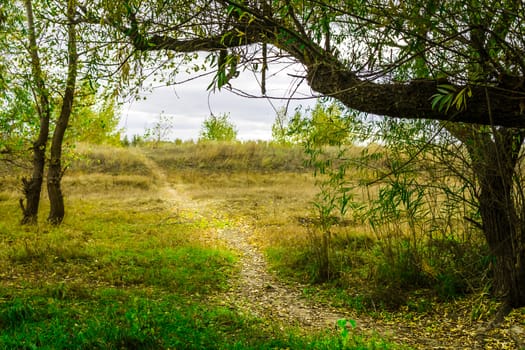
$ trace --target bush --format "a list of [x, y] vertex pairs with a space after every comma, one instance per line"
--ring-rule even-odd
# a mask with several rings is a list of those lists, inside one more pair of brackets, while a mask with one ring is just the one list
[[234, 125], [230, 120], [228, 114], [223, 114], [219, 116], [212, 115], [204, 121], [200, 132], [200, 136], [199, 140], [204, 141], [235, 141], [237, 137], [238, 132]]

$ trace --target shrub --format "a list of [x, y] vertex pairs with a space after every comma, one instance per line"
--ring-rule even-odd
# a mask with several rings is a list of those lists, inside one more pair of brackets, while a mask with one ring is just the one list
[[200, 141], [235, 141], [237, 137], [238, 132], [233, 123], [231, 122], [228, 114], [223, 114], [218, 116], [211, 115], [211, 116], [204, 120], [200, 133]]

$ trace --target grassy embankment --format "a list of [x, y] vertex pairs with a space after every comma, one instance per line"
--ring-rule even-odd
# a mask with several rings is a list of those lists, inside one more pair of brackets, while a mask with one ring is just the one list
[[[228, 279], [236, 273], [236, 255], [219, 244], [204, 244], [200, 238], [242, 216], [265, 221], [260, 227], [282, 227], [288, 225], [289, 217], [305, 216], [310, 194], [314, 191], [311, 179], [301, 168], [301, 160], [287, 150], [276, 149], [271, 157], [255, 157], [260, 148], [254, 145], [244, 159], [232, 156], [236, 148], [219, 148], [201, 153], [202, 157], [195, 157], [196, 146], [177, 148], [166, 148], [148, 151], [168, 172], [168, 180], [179, 183], [183, 180], [184, 186], [195, 198], [204, 197], [216, 200], [216, 205], [230, 214], [221, 219], [204, 218], [195, 212], [179, 210], [159, 193], [158, 176], [147, 167], [142, 154], [133, 149], [84, 148], [79, 160], [74, 161], [63, 181], [66, 198], [67, 215], [63, 225], [57, 228], [44, 223], [47, 204], [43, 201], [40, 223], [35, 227], [22, 227], [18, 225], [20, 210], [18, 206], [19, 173], [13, 170], [2, 172], [0, 201], [0, 348], [100, 349], [199, 349], [292, 348], [296, 349], [379, 348], [394, 348], [379, 341], [363, 339], [359, 336], [342, 337], [336, 332], [305, 335], [293, 328], [280, 329], [260, 319], [238, 313], [233, 309], [213, 304], [208, 296], [228, 289]], [[237, 169], [234, 173], [217, 171], [210, 159], [219, 159], [224, 155], [223, 169]], [[261, 163], [246, 168], [246, 160], [260, 159]], [[293, 244], [300, 238], [292, 236]]]

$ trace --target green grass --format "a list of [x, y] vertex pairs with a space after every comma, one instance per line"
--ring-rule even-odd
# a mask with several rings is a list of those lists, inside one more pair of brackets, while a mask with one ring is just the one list
[[152, 296], [136, 294], [132, 297], [117, 290], [108, 289], [100, 291], [89, 300], [63, 300], [41, 296], [28, 299], [15, 299], [5, 303], [0, 314], [0, 320], [3, 330], [0, 336], [0, 347], [6, 349], [18, 348], [73, 349], [282, 349], [391, 349], [389, 345], [378, 339], [364, 340], [360, 336], [343, 334], [334, 338], [333, 334], [320, 334], [304, 337], [293, 335], [276, 334], [274, 330], [265, 330], [261, 320], [241, 318], [231, 310], [219, 307], [207, 307], [200, 304], [188, 304], [186, 300], [170, 296], [152, 298]]
[[[229, 281], [238, 271], [236, 254], [211, 239], [210, 232], [231, 223], [221, 216], [211, 218], [181, 210], [157, 191], [156, 181], [144, 167], [141, 153], [98, 149], [80, 158], [72, 171], [64, 177], [67, 217], [59, 228], [44, 223], [48, 205], [43, 195], [40, 223], [33, 227], [19, 226], [20, 210], [17, 204], [18, 195], [11, 187], [0, 188], [0, 349], [293, 349], [390, 349], [399, 348], [376, 337], [364, 337], [358, 333], [330, 330], [308, 334], [297, 328], [281, 326], [268, 321], [238, 312], [235, 308], [215, 304], [213, 297], [229, 289]], [[105, 161], [96, 163], [96, 154], [103, 155]], [[91, 173], [91, 164], [98, 164]]]

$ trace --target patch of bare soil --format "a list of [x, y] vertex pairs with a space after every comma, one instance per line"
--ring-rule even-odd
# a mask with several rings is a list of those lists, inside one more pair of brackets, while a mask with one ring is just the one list
[[236, 227], [222, 229], [217, 232], [218, 238], [224, 241], [231, 247], [241, 253], [240, 262], [240, 270], [238, 278], [233, 281], [231, 289], [222, 297], [222, 304], [233, 305], [241, 311], [254, 316], [268, 319], [278, 324], [295, 325], [305, 329], [316, 329], [335, 328], [337, 320], [345, 318], [355, 318], [350, 315], [326, 306], [313, 303], [305, 299], [302, 295], [303, 286], [296, 284], [286, 284], [278, 280], [269, 272], [266, 260], [254, 245], [250, 244], [251, 229], [244, 224]]

